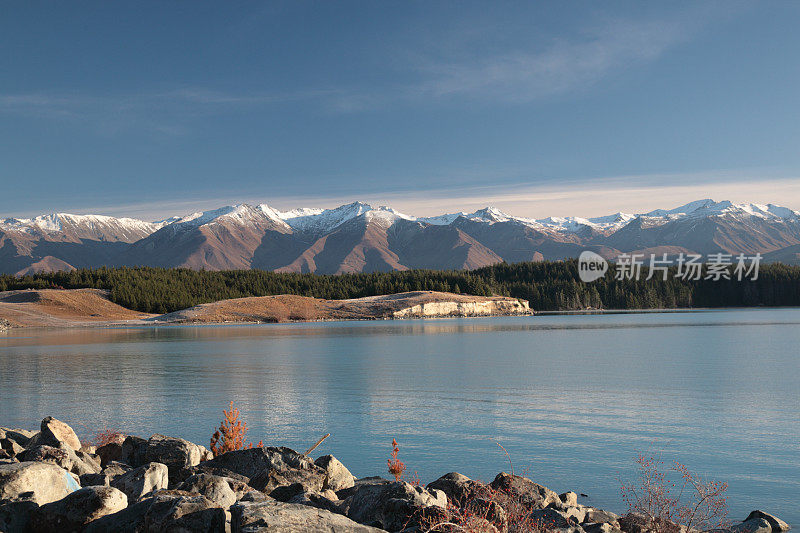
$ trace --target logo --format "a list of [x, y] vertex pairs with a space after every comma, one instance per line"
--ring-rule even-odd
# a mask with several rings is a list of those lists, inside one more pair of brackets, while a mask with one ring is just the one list
[[584, 282], [592, 282], [604, 276], [608, 269], [608, 263], [603, 257], [591, 251], [584, 251], [579, 255], [578, 264], [579, 278]]

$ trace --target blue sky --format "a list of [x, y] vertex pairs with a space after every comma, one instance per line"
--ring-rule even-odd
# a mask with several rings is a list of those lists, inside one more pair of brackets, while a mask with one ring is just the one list
[[669, 207], [702, 197], [776, 203], [800, 209], [800, 31], [800, 2], [365, 2], [6, 2], [0, 14], [0, 216], [27, 216], [49, 211], [86, 212], [156, 218], [234, 202], [265, 202], [278, 207], [332, 206], [358, 199], [392, 206], [418, 215], [473, 209], [490, 203], [520, 216], [591, 215]]

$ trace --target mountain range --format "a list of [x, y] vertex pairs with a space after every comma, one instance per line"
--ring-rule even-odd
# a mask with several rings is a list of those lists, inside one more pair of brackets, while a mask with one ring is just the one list
[[537, 219], [512, 216], [490, 207], [470, 213], [455, 213], [429, 217], [414, 217], [384, 206], [374, 207], [359, 201], [332, 209], [298, 209], [282, 212], [268, 206], [240, 204], [154, 222], [97, 215], [47, 214], [30, 219], [12, 218], [0, 219], [0, 273], [21, 274], [88, 267], [138, 265], [215, 270], [256, 268], [286, 272], [344, 273], [413, 269], [472, 269], [500, 262], [559, 260], [578, 256], [583, 250], [591, 250], [610, 260], [623, 253], [663, 254], [762, 253], [765, 262], [800, 264], [800, 212], [771, 204], [735, 204], [704, 199], [669, 210], [661, 209], [639, 214], [618, 213], [596, 218], [564, 217]]

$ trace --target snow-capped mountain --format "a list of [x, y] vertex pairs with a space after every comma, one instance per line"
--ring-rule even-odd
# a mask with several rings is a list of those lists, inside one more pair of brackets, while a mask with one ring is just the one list
[[16, 231], [31, 235], [54, 234], [69, 234], [78, 238], [92, 239], [110, 241], [134, 242], [166, 225], [170, 221], [154, 222], [147, 222], [130, 218], [120, 218], [98, 215], [77, 215], [62, 213], [56, 213], [37, 216], [31, 219], [9, 218], [0, 220], [0, 231]]
[[169, 218], [155, 222], [96, 215], [49, 214], [30, 218], [0, 218], [0, 272], [17, 273], [110, 265], [143, 265], [215, 269], [238, 269], [259, 268], [284, 271], [329, 273], [417, 268], [475, 268], [501, 261], [511, 262], [575, 257], [588, 248], [612, 260], [621, 253], [761, 253], [776, 261], [800, 262], [800, 212], [772, 204], [741, 204], [703, 199], [670, 209], [659, 209], [642, 213], [619, 213], [598, 217], [571, 216], [539, 218], [519, 217], [490, 206], [476, 211], [417, 217], [390, 208], [357, 202], [330, 209], [304, 208], [282, 211], [265, 204], [238, 204]]

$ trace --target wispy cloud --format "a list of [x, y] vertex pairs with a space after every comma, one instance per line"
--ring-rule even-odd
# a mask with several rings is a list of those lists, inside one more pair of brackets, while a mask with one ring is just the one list
[[624, 20], [607, 21], [571, 40], [557, 39], [535, 50], [519, 49], [477, 58], [471, 57], [458, 60], [430, 61], [420, 67], [429, 77], [412, 89], [420, 96], [445, 97], [457, 95], [512, 102], [526, 102], [593, 84], [615, 72], [656, 60], [669, 49], [690, 38], [695, 24], [680, 18], [673, 20], [642, 21]]
[[142, 127], [159, 131], [179, 133], [184, 129], [183, 120], [193, 116], [228, 112], [236, 108], [264, 109], [293, 102], [307, 102], [317, 105], [321, 111], [344, 113], [363, 111], [397, 104], [440, 103], [466, 97], [487, 102], [522, 103], [591, 86], [615, 73], [656, 60], [670, 49], [691, 38], [710, 16], [701, 9], [655, 20], [602, 20], [570, 37], [514, 44], [517, 47], [481, 47], [482, 43], [497, 36], [498, 28], [482, 32], [471, 29], [468, 38], [436, 35], [443, 42], [451, 38], [459, 42], [459, 46], [441, 46], [436, 54], [424, 48], [409, 50], [405, 62], [394, 57], [392, 73], [386, 83], [372, 87], [360, 81], [349, 86], [299, 88], [292, 91], [276, 92], [252, 87], [237, 91], [223, 90], [207, 87], [177, 87], [166, 90], [111, 95], [57, 94], [45, 91], [20, 94], [0, 94], [0, 113], [10, 113], [43, 118], [81, 120], [93, 123], [103, 130], [112, 132], [133, 127]]
[[43, 119], [66, 120], [86, 123], [104, 133], [112, 134], [131, 129], [143, 129], [167, 135], [181, 135], [188, 131], [187, 123], [196, 117], [227, 113], [232, 110], [271, 106], [276, 104], [324, 98], [332, 92], [321, 90], [292, 92], [288, 93], [246, 92], [239, 93], [219, 91], [200, 87], [181, 87], [173, 90], [110, 95], [56, 94], [44, 92], [21, 94], [0, 94], [0, 114], [10, 114]]

